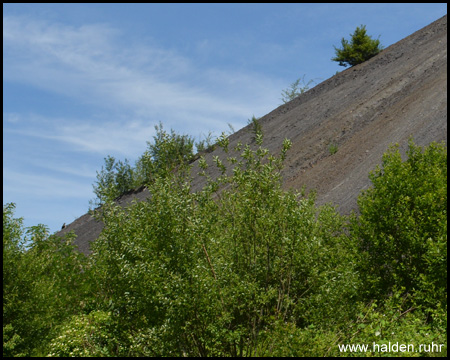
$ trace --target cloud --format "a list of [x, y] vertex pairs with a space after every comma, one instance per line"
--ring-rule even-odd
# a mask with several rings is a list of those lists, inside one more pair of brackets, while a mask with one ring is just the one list
[[[92, 195], [92, 185], [85, 183], [81, 183], [75, 179], [66, 179], [56, 178], [50, 175], [41, 175], [35, 174], [25, 171], [17, 171], [3, 168], [3, 175], [4, 188], [8, 189], [8, 196], [12, 198], [26, 198], [30, 200], [39, 198], [47, 200], [52, 199], [58, 199], [58, 200], [71, 198], [74, 199], [84, 199]], [[13, 194], [20, 194], [18, 197]]]
[[108, 123], [98, 126], [89, 123], [85, 123], [75, 126], [70, 123], [63, 124], [58, 126], [57, 131], [47, 136], [50, 139], [70, 144], [78, 150], [93, 152], [101, 154], [107, 154], [113, 152], [126, 155], [136, 153], [136, 148], [142, 148], [146, 141], [151, 139], [151, 137], [155, 132], [153, 127], [147, 126], [141, 122], [136, 122], [117, 123]]
[[[117, 120], [111, 121], [95, 119], [90, 119], [51, 117], [33, 114], [24, 115], [3, 113], [3, 117], [7, 119], [10, 124], [4, 128], [4, 132], [8, 135], [8, 141], [12, 141], [11, 136], [16, 136], [45, 140], [45, 147], [52, 147], [55, 149], [64, 149], [64, 151], [79, 152], [88, 152], [96, 154], [105, 155], [113, 152], [119, 154], [127, 156], [138, 154], [155, 133], [154, 125], [139, 119], [131, 120], [127, 119], [121, 121]], [[49, 142], [53, 142], [53, 146]]]
[[62, 174], [68, 176], [72, 177], [87, 178], [91, 182], [98, 169], [97, 169], [92, 166], [88, 166], [87, 164], [78, 164], [78, 166], [70, 166], [70, 164], [64, 164], [54, 162], [48, 163], [39, 164], [40, 167], [44, 169], [49, 173], [49, 172]]
[[20, 114], [16, 113], [6, 113], [8, 114], [3, 113], [3, 120], [8, 123], [15, 124], [20, 122], [20, 118], [21, 118]]
[[[159, 48], [147, 41], [140, 44], [123, 44], [122, 34], [107, 24], [96, 24], [77, 26], [50, 23], [22, 17], [5, 16], [3, 20], [4, 60], [4, 76], [7, 81], [20, 81], [45, 90], [71, 97], [101, 108], [105, 111], [116, 111], [158, 121], [167, 119], [168, 124], [178, 122], [185, 123], [190, 121], [194, 128], [197, 122], [203, 123], [206, 119], [221, 120], [222, 125], [240, 118], [244, 121], [254, 113], [268, 111], [276, 104], [280, 84], [259, 74], [242, 73], [218, 69], [211, 66], [205, 69], [196, 68], [194, 59], [189, 59], [169, 50]], [[66, 141], [76, 141], [67, 134]]]

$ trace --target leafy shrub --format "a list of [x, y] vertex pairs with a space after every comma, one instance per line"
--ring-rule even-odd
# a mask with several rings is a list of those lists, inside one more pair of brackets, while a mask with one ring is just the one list
[[[380, 303], [374, 300], [366, 304], [362, 302], [355, 302], [353, 305], [356, 311], [356, 316], [331, 327], [320, 327], [313, 325], [301, 328], [292, 323], [279, 322], [268, 332], [258, 346], [258, 356], [282, 357], [291, 356], [325, 356], [329, 357], [342, 356], [364, 357], [383, 356], [447, 356], [446, 325], [445, 321], [437, 327], [427, 321], [428, 316], [425, 312], [412, 307], [404, 309], [404, 305], [408, 296], [402, 295], [402, 291], [395, 291], [390, 297]], [[405, 351], [396, 350], [393, 344], [404, 344]], [[439, 309], [439, 316], [446, 319], [446, 309]], [[436, 344], [435, 348], [430, 352], [430, 344]], [[389, 352], [389, 342], [392, 346]]]
[[253, 115], [251, 119], [248, 119], [247, 124], [252, 126], [252, 130], [254, 134], [254, 136], [253, 140], [257, 142], [260, 145], [262, 142], [263, 134], [262, 130], [262, 126], [259, 120], [259, 118], [257, 118], [254, 116]]
[[350, 42], [342, 37], [341, 43], [343, 47], [339, 49], [335, 47], [336, 57], [332, 58], [333, 61], [339, 62], [339, 66], [353, 66], [362, 63], [376, 55], [383, 49], [383, 47], [378, 39], [374, 40], [366, 34], [366, 30], [365, 25], [361, 25], [361, 27], [357, 27], [355, 31], [351, 36]]
[[88, 357], [107, 356], [113, 354], [119, 346], [112, 332], [111, 319], [111, 313], [102, 311], [94, 311], [87, 315], [82, 314], [73, 317], [58, 329], [58, 336], [52, 340], [49, 346], [49, 350], [48, 356], [53, 357]]
[[352, 230], [357, 239], [362, 256], [360, 266], [360, 270], [366, 279], [367, 291], [376, 298], [383, 294], [388, 294], [395, 287], [417, 292], [416, 297], [423, 296], [422, 303], [435, 308], [437, 303], [446, 304], [447, 274], [447, 157], [445, 145], [433, 143], [424, 149], [417, 146], [410, 140], [406, 160], [402, 161], [398, 146], [391, 147], [383, 157], [382, 168], [378, 167], [370, 175], [373, 186], [361, 194], [358, 200], [360, 216], [354, 219]]
[[281, 101], [282, 100], [284, 104], [294, 99], [305, 92], [309, 90], [310, 86], [314, 81], [312, 80], [307, 81], [309, 82], [305, 82], [305, 76], [301, 77], [303, 78], [298, 78], [296, 81], [291, 84], [289, 88], [282, 90], [281, 96], [282, 95]]
[[180, 164], [187, 163], [193, 158], [193, 152], [194, 142], [193, 138], [187, 135], [179, 135], [173, 130], [171, 130], [170, 134], [165, 131], [162, 124], [160, 122], [159, 126], [155, 126], [157, 133], [154, 137], [154, 143], [147, 142], [148, 146], [148, 153], [152, 159], [153, 163], [153, 171], [159, 175], [164, 175], [167, 171], [171, 171], [178, 167]]
[[[76, 252], [72, 244], [73, 234], [64, 239], [49, 235], [44, 225], [23, 229], [22, 220], [13, 218], [14, 204], [4, 205], [3, 238], [3, 356], [342, 356], [338, 345], [398, 342], [420, 344], [446, 344], [447, 323], [446, 270], [446, 147], [435, 143], [422, 150], [411, 142], [404, 162], [395, 146], [383, 156], [383, 164], [369, 175], [374, 185], [357, 199], [361, 213], [345, 219], [330, 205], [315, 207], [315, 195], [283, 190], [281, 172], [291, 141], [285, 140], [279, 155], [275, 156], [262, 146], [263, 138], [261, 124], [253, 117], [254, 138], [251, 145], [229, 147], [229, 138], [223, 133], [216, 142], [228, 157], [199, 158], [200, 175], [206, 177], [206, 186], [193, 194], [190, 183], [189, 166], [184, 163], [159, 172], [153, 169], [153, 157], [149, 158], [152, 179], [147, 184], [152, 197], [124, 209], [110, 201], [104, 202], [102, 214], [105, 226], [100, 236], [92, 245], [93, 252], [89, 259]], [[172, 148], [170, 135], [161, 133], [160, 151], [168, 155]], [[207, 173], [210, 166], [216, 166], [221, 174], [215, 180]], [[370, 356], [374, 353], [346, 352], [345, 355]], [[435, 355], [424, 352], [409, 355]], [[375, 355], [398, 355], [392, 352]]]
[[[195, 143], [195, 146], [198, 152], [200, 153], [213, 151], [215, 147], [214, 146], [215, 144], [213, 140], [212, 132], [209, 132], [205, 139], [199, 141]], [[230, 131], [235, 132], [231, 125], [232, 124], [228, 124], [230, 128]]]
[[97, 197], [95, 201], [92, 205], [97, 206], [102, 204], [108, 201], [112, 201], [124, 193], [134, 188], [133, 171], [127, 159], [123, 162], [119, 160], [117, 161], [113, 156], [107, 156], [105, 159], [105, 167], [102, 167], [101, 173], [97, 172], [97, 181], [94, 186], [94, 192]]
[[4, 266], [3, 277], [3, 324], [4, 336], [3, 351], [5, 356], [29, 355], [40, 355], [51, 336], [52, 329], [78, 310], [81, 303], [85, 300], [88, 292], [86, 261], [85, 256], [75, 251], [72, 244], [73, 236], [68, 235], [64, 242], [58, 237], [48, 235], [48, 230], [44, 225], [32, 226], [25, 231], [22, 226], [22, 220], [13, 218], [14, 204], [7, 204], [4, 208], [3, 239], [3, 262]]
[[131, 166], [126, 158], [123, 162], [111, 156], [105, 157], [105, 167], [102, 167], [101, 173], [97, 172], [97, 181], [93, 186], [96, 197], [91, 203], [92, 208], [114, 200], [128, 191], [153, 182], [156, 176], [164, 176], [180, 166], [189, 162], [193, 157], [193, 150], [194, 142], [193, 138], [187, 135], [180, 135], [171, 130], [170, 134], [165, 131], [161, 123], [155, 127], [157, 132], [154, 138], [154, 143], [147, 142], [148, 148], [144, 153], [137, 161], [135, 167]]
[[3, 206], [3, 356], [13, 356], [20, 355], [24, 356], [27, 354], [22, 352], [26, 346], [24, 340], [20, 334], [22, 333], [20, 326], [16, 321], [21, 315], [21, 311], [20, 302], [23, 295], [22, 291], [26, 292], [25, 287], [21, 280], [21, 273], [20, 269], [23, 258], [24, 241], [23, 240], [23, 218], [13, 218], [15, 206], [12, 202]]
[[[410, 356], [425, 356], [429, 355], [446, 356], [446, 324], [430, 324], [428, 313], [413, 306], [405, 308], [405, 304], [418, 302], [409, 294], [404, 295], [404, 289], [393, 290], [392, 295], [380, 302], [374, 300], [365, 305], [361, 302], [357, 304], [359, 313], [356, 318], [341, 328], [340, 335], [333, 347], [331, 356], [345, 355], [356, 356]], [[368, 345], [368, 351], [349, 351], [341, 352], [338, 345], [355, 345], [358, 344]], [[419, 346], [432, 344], [445, 345], [437, 348], [440, 350], [434, 354], [429, 353]], [[389, 350], [389, 344], [396, 344], [413, 345], [408, 350], [406, 346], [404, 351]], [[436, 313], [441, 318], [446, 318], [446, 310], [441, 308]], [[378, 344], [374, 348], [373, 344]]]
[[[226, 165], [217, 158], [216, 163], [223, 174], [216, 180], [209, 179], [208, 185], [199, 193], [192, 193], [187, 178], [181, 180], [178, 174], [158, 178], [148, 187], [153, 197], [145, 202], [137, 203], [125, 211], [113, 204], [105, 208], [105, 228], [94, 246], [93, 258], [99, 269], [100, 292], [107, 295], [103, 303], [111, 302], [112, 314], [131, 335], [129, 341], [134, 355], [177, 356], [255, 355], [262, 336], [278, 321], [289, 321], [301, 326], [315, 322], [324, 326], [338, 322], [349, 313], [351, 302], [345, 300], [355, 296], [357, 279], [351, 259], [353, 254], [343, 239], [343, 220], [331, 206], [316, 210], [313, 197], [300, 199], [301, 194], [282, 191], [280, 173], [283, 158], [290, 145], [290, 141], [285, 141], [280, 157], [276, 158], [261, 146], [262, 134], [256, 130], [257, 149], [253, 150], [248, 146], [241, 148], [240, 159], [229, 157], [229, 162], [235, 165], [231, 175], [227, 175]], [[225, 136], [217, 142], [228, 152]]]

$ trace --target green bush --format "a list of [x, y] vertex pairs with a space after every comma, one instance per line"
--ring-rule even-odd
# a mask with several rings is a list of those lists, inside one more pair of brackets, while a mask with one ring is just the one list
[[26, 344], [22, 336], [23, 332], [19, 320], [22, 316], [21, 306], [25, 300], [23, 297], [28, 291], [26, 284], [22, 280], [21, 265], [23, 261], [23, 256], [24, 244], [23, 235], [24, 231], [22, 218], [13, 218], [15, 206], [12, 202], [3, 206], [3, 356], [7, 357], [21, 355], [26, 357]]
[[[254, 134], [253, 144], [231, 148], [225, 133], [216, 142], [228, 157], [224, 159], [214, 156], [210, 165], [204, 156], [199, 158], [200, 175], [205, 176], [207, 184], [197, 193], [191, 191], [189, 166], [178, 166], [178, 171], [154, 172], [147, 185], [152, 197], [124, 209], [110, 201], [104, 202], [102, 214], [105, 226], [100, 236], [92, 245], [93, 254], [88, 259], [74, 250], [72, 234], [64, 239], [49, 235], [46, 227], [41, 225], [24, 230], [20, 219], [13, 218], [13, 204], [4, 205], [3, 239], [3, 356], [352, 356], [400, 355], [395, 352], [342, 352], [338, 345], [383, 343], [445, 344], [441, 355], [446, 355], [447, 312], [446, 199], [446, 146], [434, 143], [422, 150], [411, 142], [404, 162], [395, 146], [383, 155], [383, 164], [369, 175], [374, 185], [358, 198], [360, 214], [343, 218], [332, 205], [315, 206], [315, 195], [283, 190], [281, 172], [291, 141], [285, 140], [279, 155], [275, 156], [262, 146], [263, 138], [261, 125], [253, 118]], [[166, 155], [171, 148], [170, 137], [164, 137], [159, 147]], [[209, 166], [216, 166], [221, 174], [215, 180], [208, 175]], [[437, 355], [424, 351], [402, 355]]]
[[101, 172], [97, 172], [97, 180], [95, 185], [93, 186], [94, 192], [97, 197], [91, 204], [93, 206], [101, 205], [108, 201], [112, 201], [124, 193], [134, 188], [134, 172], [127, 159], [123, 162], [119, 160], [117, 161], [113, 156], [107, 156], [105, 159], [105, 167], [102, 167]]
[[171, 130], [170, 134], [165, 131], [162, 124], [160, 122], [159, 126], [155, 126], [157, 133], [154, 137], [154, 143], [147, 142], [148, 146], [147, 152], [150, 156], [153, 162], [153, 172], [159, 175], [163, 175], [167, 172], [172, 171], [180, 165], [188, 162], [192, 159], [193, 155], [194, 142], [193, 138], [187, 135], [179, 135], [173, 130]]
[[[94, 245], [93, 258], [100, 271], [98, 275], [101, 293], [105, 294], [104, 304], [109, 302], [112, 315], [130, 335], [128, 343], [133, 352], [124, 355], [180, 356], [256, 355], [261, 338], [279, 321], [290, 321], [301, 327], [313, 323], [323, 326], [330, 326], [349, 316], [358, 281], [352, 258], [354, 254], [343, 234], [343, 220], [332, 207], [315, 208], [313, 199], [282, 190], [280, 173], [283, 158], [291, 143], [285, 140], [280, 157], [274, 157], [260, 145], [262, 134], [258, 132], [256, 151], [247, 146], [241, 149], [240, 159], [229, 157], [229, 162], [235, 165], [231, 175], [227, 175], [226, 165], [217, 158], [215, 163], [223, 172], [218, 180], [209, 180], [209, 184], [200, 192], [192, 194], [187, 178], [179, 179], [179, 174], [157, 178], [149, 187], [152, 199], [134, 205], [125, 211], [114, 205], [105, 207], [105, 229]], [[227, 151], [228, 143], [224, 137], [219, 143]]]
[[438, 144], [434, 143], [423, 149], [416, 145], [410, 140], [406, 160], [402, 161], [398, 146], [391, 147], [383, 156], [382, 167], [378, 167], [370, 175], [373, 186], [361, 194], [358, 200], [360, 215], [354, 218], [353, 234], [357, 239], [361, 254], [360, 270], [366, 279], [367, 290], [371, 297], [377, 298], [392, 291], [394, 287], [403, 287], [409, 292], [417, 292], [416, 297], [422, 297], [421, 304], [432, 307], [446, 303], [447, 275], [447, 156], [445, 143]]
[[111, 316], [111, 312], [98, 311], [94, 311], [87, 315], [82, 314], [73, 317], [58, 329], [58, 336], [52, 340], [49, 346], [47, 356], [52, 357], [88, 357], [107, 356], [113, 354], [120, 345], [114, 337]]
[[22, 226], [22, 220], [13, 218], [14, 204], [7, 204], [3, 209], [3, 327], [4, 334], [3, 351], [4, 356], [19, 356], [41, 355], [48, 341], [52, 336], [52, 330], [69, 316], [79, 311], [82, 303], [86, 301], [89, 289], [87, 265], [85, 256], [75, 251], [72, 244], [73, 236], [69, 234], [64, 241], [58, 237], [48, 235], [48, 229], [43, 225], [34, 226], [25, 230]]
[[[437, 326], [429, 322], [427, 313], [412, 307], [404, 309], [404, 305], [408, 296], [404, 296], [401, 291], [395, 291], [393, 295], [381, 302], [374, 300], [366, 304], [358, 301], [353, 304], [356, 315], [352, 318], [331, 327], [320, 327], [313, 325], [301, 328], [292, 323], [277, 322], [273, 328], [265, 334], [264, 339], [258, 345], [258, 355], [276, 357], [309, 356], [322, 357], [349, 356], [353, 357], [394, 356], [447, 356], [446, 320], [446, 309], [439, 309], [436, 313], [443, 321]], [[404, 351], [396, 350], [393, 344], [404, 345]], [[436, 345], [430, 352], [430, 344]], [[389, 351], [389, 342], [392, 346]]]
[[366, 34], [366, 30], [365, 25], [361, 25], [361, 27], [357, 27], [355, 31], [351, 36], [350, 42], [343, 38], [341, 39], [342, 48], [335, 48], [336, 56], [331, 60], [338, 62], [340, 66], [353, 66], [366, 61], [379, 53], [383, 48], [379, 40], [375, 40]]
[[155, 127], [156, 131], [153, 142], [147, 142], [148, 148], [140, 158], [136, 162], [135, 167], [132, 167], [127, 159], [123, 162], [111, 156], [105, 158], [105, 165], [100, 172], [97, 172], [97, 181], [93, 186], [96, 197], [91, 203], [91, 207], [96, 207], [104, 204], [109, 201], [113, 201], [128, 191], [132, 190], [152, 182], [158, 176], [164, 176], [178, 168], [182, 165], [189, 163], [193, 156], [194, 139], [187, 135], [178, 135], [173, 129], [169, 134], [165, 131], [161, 123]]
[[[327, 352], [328, 356], [405, 356], [446, 356], [446, 324], [437, 326], [429, 322], [429, 316], [426, 312], [415, 307], [405, 307], [405, 303], [414, 303], [416, 299], [407, 299], [411, 296], [403, 294], [403, 288], [398, 291], [394, 291], [392, 295], [380, 302], [373, 300], [366, 304], [359, 302], [356, 306], [359, 312], [356, 318], [346, 324], [342, 324], [339, 330], [334, 333], [339, 335]], [[344, 351], [346, 345], [352, 346], [361, 345], [367, 345], [367, 351], [352, 351], [348, 348]], [[424, 350], [423, 345], [428, 346], [433, 343], [438, 345], [438, 352], [432, 353]], [[392, 346], [389, 352], [389, 344], [397, 344], [411, 345], [414, 347], [405, 347], [404, 351], [396, 350]], [[446, 318], [446, 310], [441, 308], [437, 312], [441, 318]]]

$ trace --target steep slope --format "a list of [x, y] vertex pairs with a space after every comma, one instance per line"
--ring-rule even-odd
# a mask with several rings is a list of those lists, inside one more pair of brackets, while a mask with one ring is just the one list
[[[317, 204], [331, 202], [337, 205], [340, 212], [345, 214], [356, 208], [356, 199], [361, 190], [371, 185], [367, 175], [381, 160], [382, 155], [391, 143], [399, 143], [402, 150], [406, 150], [408, 138], [412, 135], [416, 144], [423, 146], [433, 141], [447, 140], [447, 15], [389, 47], [368, 61], [343, 71], [286, 104], [279, 107], [260, 119], [264, 135], [264, 146], [273, 152], [279, 152], [284, 138], [292, 140], [292, 147], [288, 154], [283, 172], [285, 188], [298, 188], [317, 189]], [[97, 238], [102, 228], [102, 224], [94, 220], [91, 215], [85, 214], [57, 234], [60, 236], [73, 229], [78, 236], [76, 242], [82, 252], [89, 253], [89, 242]], [[252, 142], [252, 130], [250, 125], [230, 136], [230, 149], [240, 142], [244, 144]], [[142, 189], [123, 196], [118, 202], [122, 205], [130, 203], [134, 198], [140, 201], [148, 197], [148, 191]], [[204, 179], [198, 176], [198, 164], [194, 162], [192, 187], [194, 191], [201, 189]], [[207, 155], [207, 161], [211, 163], [214, 155], [225, 158], [221, 148]], [[331, 156], [329, 149], [330, 144], [337, 146], [338, 151]], [[211, 166], [212, 176], [219, 176]]]

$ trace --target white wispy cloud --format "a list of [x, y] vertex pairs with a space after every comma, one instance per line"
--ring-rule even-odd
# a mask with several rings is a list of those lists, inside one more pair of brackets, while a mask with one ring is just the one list
[[46, 200], [55, 198], [60, 199], [74, 198], [81, 199], [91, 196], [92, 192], [92, 185], [85, 183], [81, 183], [73, 179], [66, 179], [56, 178], [50, 175], [43, 175], [32, 173], [25, 171], [16, 171], [8, 168], [3, 168], [3, 178], [4, 186], [8, 188], [8, 193], [11, 197], [14, 194], [21, 194], [21, 196], [26, 196], [32, 199], [40, 198]]
[[[4, 57], [5, 79], [11, 81], [19, 81], [60, 94], [76, 98], [109, 110], [128, 112], [137, 116], [151, 118], [159, 116], [170, 123], [179, 122], [183, 123], [190, 122], [193, 128], [197, 122], [210, 121], [232, 122], [239, 118], [245, 119], [258, 111], [269, 111], [276, 102], [280, 84], [259, 74], [246, 74], [213, 68], [203, 69], [196, 68], [192, 59], [188, 59], [172, 51], [159, 48], [147, 43], [140, 45], [135, 44], [126, 46], [121, 42], [121, 33], [107, 24], [95, 24], [76, 27], [59, 24], [53, 24], [28, 18], [5, 16], [3, 20]], [[68, 141], [76, 141], [67, 136]]]
[[98, 119], [79, 119], [55, 117], [55, 118], [32, 114], [23, 115], [17, 114], [4, 114], [3, 116], [11, 124], [4, 129], [6, 136], [18, 136], [45, 140], [55, 142], [55, 149], [64, 146], [65, 151], [88, 152], [104, 155], [108, 154], [112, 152], [124, 155], [136, 155], [146, 143], [155, 133], [154, 126], [142, 120], [105, 121], [98, 121]]
[[38, 165], [49, 173], [60, 174], [68, 176], [75, 180], [74, 176], [75, 177], [82, 178], [87, 178], [91, 182], [98, 169], [92, 166], [85, 164], [77, 164], [77, 166], [72, 166], [69, 164], [61, 164], [61, 162], [57, 163], [58, 162], [44, 163]]

